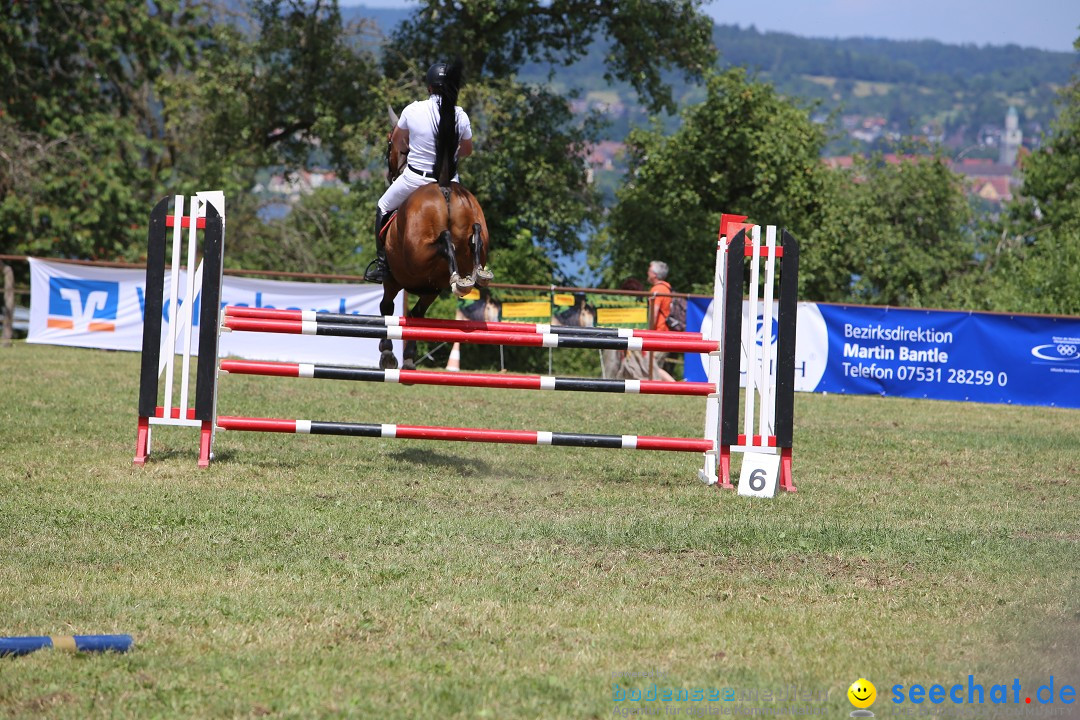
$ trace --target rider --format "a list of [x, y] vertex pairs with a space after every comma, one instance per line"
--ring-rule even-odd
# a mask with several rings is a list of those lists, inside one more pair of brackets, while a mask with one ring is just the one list
[[[375, 224], [376, 244], [376, 259], [368, 267], [364, 275], [366, 281], [381, 283], [388, 272], [385, 248], [380, 232], [390, 215], [415, 189], [438, 180], [436, 173], [436, 140], [439, 130], [441, 105], [445, 98], [454, 105], [458, 142], [456, 158], [468, 157], [473, 151], [471, 123], [466, 112], [456, 104], [461, 67], [459, 61], [451, 65], [444, 62], [437, 62], [429, 68], [425, 78], [429, 96], [426, 100], [413, 102], [405, 108], [391, 134], [390, 141], [402, 155], [408, 153], [407, 167], [393, 182], [378, 201]], [[451, 181], [457, 181], [456, 172], [451, 172]], [[456, 162], [451, 161], [450, 168], [456, 168]]]

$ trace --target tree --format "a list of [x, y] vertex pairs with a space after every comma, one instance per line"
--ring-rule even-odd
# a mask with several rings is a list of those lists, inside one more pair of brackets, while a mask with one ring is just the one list
[[[385, 139], [387, 94], [375, 56], [358, 41], [368, 28], [362, 24], [344, 25], [336, 2], [307, 4], [299, 0], [257, 0], [250, 5], [251, 12], [214, 25], [213, 41], [202, 47], [202, 62], [191, 72], [170, 77], [163, 87], [164, 113], [168, 119], [170, 152], [176, 163], [176, 174], [192, 187], [222, 188], [229, 199], [230, 264], [330, 273], [354, 272], [365, 267], [358, 250], [374, 253], [368, 229], [381, 177], [372, 177]], [[291, 208], [296, 216], [264, 221], [266, 207], [282, 201], [253, 193], [258, 173], [267, 169], [288, 177], [313, 168], [336, 171], [339, 180], [354, 187], [352, 193], [326, 191], [304, 199]]]
[[586, 55], [594, 37], [603, 37], [610, 41], [605, 79], [628, 82], [653, 112], [676, 110], [663, 71], [678, 70], [696, 78], [713, 65], [716, 55], [711, 43], [712, 20], [698, 10], [702, 0], [624, 0], [618, 3], [590, 0], [424, 0], [414, 18], [398, 28], [390, 45], [396, 52], [387, 53], [387, 67], [390, 77], [405, 72], [411, 63], [430, 63], [452, 54], [461, 56], [468, 72], [477, 78], [507, 78], [528, 61], [568, 65]]
[[610, 220], [611, 236], [594, 259], [605, 265], [609, 283], [627, 275], [641, 274], [649, 259], [665, 259], [671, 267], [675, 287], [711, 290], [713, 265], [707, 259], [723, 212], [748, 215], [751, 221], [785, 227], [800, 241], [800, 298], [819, 301], [854, 301], [877, 304], [918, 305], [938, 296], [946, 282], [967, 271], [975, 248], [969, 231], [970, 215], [960, 183], [940, 157], [911, 158], [899, 164], [885, 163], [880, 155], [847, 171], [830, 170], [819, 158], [825, 139], [823, 127], [810, 121], [807, 111], [780, 97], [770, 85], [747, 80], [742, 70], [734, 69], [708, 79], [706, 101], [683, 112], [681, 128], [669, 137], [656, 130], [631, 134], [629, 141], [632, 160], [629, 181], [619, 193]]
[[[710, 259], [722, 212], [746, 214], [754, 221], [788, 227], [805, 245], [804, 258], [840, 242], [820, 231], [820, 220], [831, 198], [830, 177], [819, 156], [825, 141], [824, 129], [810, 121], [807, 111], [779, 97], [770, 85], [748, 80], [743, 70], [737, 68], [707, 77], [705, 102], [683, 110], [681, 127], [668, 137], [658, 127], [632, 132], [627, 141], [631, 169], [609, 218], [610, 236], [595, 249], [593, 260], [610, 283], [628, 275], [642, 275], [650, 259], [665, 259], [671, 267], [670, 279], [676, 288], [712, 287], [713, 265]], [[834, 284], [827, 262], [811, 263], [802, 275], [815, 298]]]
[[585, 160], [588, 144], [595, 141], [598, 130], [596, 120], [576, 121], [565, 99], [543, 88], [523, 86], [513, 82], [493, 80], [468, 91], [465, 101], [471, 103], [473, 120], [481, 130], [482, 149], [462, 164], [462, 179], [481, 199], [492, 240], [492, 262], [498, 280], [504, 282], [563, 283], [553, 258], [574, 253], [582, 248], [580, 228], [599, 220], [600, 195], [588, 181]]
[[[0, 12], [0, 84], [4, 89], [0, 133], [5, 139], [0, 164], [0, 248], [9, 251], [99, 259], [137, 259], [144, 251], [147, 210], [164, 194], [223, 188], [229, 199], [231, 261], [244, 258], [279, 258], [311, 270], [332, 271], [350, 263], [359, 241], [351, 215], [363, 197], [309, 198], [306, 208], [323, 220], [305, 229], [294, 220], [264, 224], [259, 215], [263, 201], [252, 193], [257, 173], [267, 167], [288, 174], [315, 166], [337, 169], [343, 179], [374, 164], [385, 122], [384, 83], [374, 56], [356, 40], [363, 27], [344, 27], [335, 1], [255, 0], [246, 14], [244, 6], [170, 0], [139, 3], [41, 0], [6, 4]], [[347, 215], [332, 223], [322, 215], [331, 207]], [[304, 251], [305, 234], [309, 234], [314, 247]]]
[[[1080, 175], [1080, 76], [1076, 76], [1059, 94], [1060, 113], [1053, 125], [1051, 135], [1041, 148], [1023, 160], [1022, 183], [1018, 200], [1011, 209], [1011, 214], [1020, 229], [1036, 230], [1042, 227], [1049, 230], [1080, 225], [1080, 187], [1076, 180]], [[1080, 38], [1073, 45], [1080, 51]]]
[[[175, 152], [193, 153], [199, 164], [188, 168], [205, 180], [226, 179], [229, 166], [241, 161], [248, 173], [265, 166], [299, 170], [318, 163], [345, 173], [369, 159], [349, 154], [350, 142], [358, 132], [370, 141], [386, 116], [382, 77], [374, 55], [359, 48], [358, 37], [366, 29], [361, 25], [344, 26], [336, 2], [289, 0], [253, 0], [250, 14], [215, 24], [213, 42], [204, 46], [198, 67], [192, 73], [171, 78], [165, 88], [165, 110], [171, 124]], [[185, 139], [179, 128], [194, 124], [198, 132]]]
[[844, 178], [832, 226], [843, 230], [848, 246], [848, 262], [844, 265], [853, 277], [846, 295], [862, 303], [913, 307], [940, 305], [947, 285], [971, 270], [976, 247], [971, 227], [972, 217], [960, 177], [951, 172], [943, 156], [907, 154], [889, 162], [879, 154], [867, 159], [858, 159], [851, 171], [842, 171]]
[[113, 0], [33, 0], [0, 6], [0, 109], [6, 138], [4, 164], [0, 169], [0, 249], [9, 252], [106, 259], [138, 257], [147, 212], [159, 190], [159, 175], [165, 159], [156, 86], [163, 76], [192, 66], [198, 45], [210, 35], [198, 4], [175, 0], [139, 4]]

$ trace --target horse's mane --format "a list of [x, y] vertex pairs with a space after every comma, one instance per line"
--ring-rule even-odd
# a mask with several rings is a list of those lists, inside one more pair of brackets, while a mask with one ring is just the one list
[[460, 59], [456, 59], [448, 66], [444, 82], [437, 92], [440, 99], [439, 122], [435, 146], [436, 150], [434, 172], [440, 186], [449, 187], [452, 178], [457, 174], [457, 151], [460, 140], [456, 120], [456, 107], [462, 78], [463, 64]]

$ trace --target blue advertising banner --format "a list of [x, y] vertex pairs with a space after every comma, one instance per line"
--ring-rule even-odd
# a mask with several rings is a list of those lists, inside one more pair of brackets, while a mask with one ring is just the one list
[[[1007, 404], [1054, 406], [1080, 408], [1080, 318], [1074, 318], [800, 303], [798, 311], [795, 390], [801, 391], [861, 394]], [[711, 328], [711, 301], [695, 298], [687, 306], [688, 329], [708, 332]], [[684, 374], [687, 380], [706, 381], [702, 356], [686, 356]], [[757, 341], [764, 342], [758, 317]]]
[[[707, 338], [712, 324], [712, 302], [711, 298], [689, 297], [687, 302], [686, 315], [686, 330], [692, 332], [704, 332]], [[705, 356], [694, 354], [684, 354], [684, 380], [698, 382], [704, 382], [708, 380], [704, 364]]]
[[1080, 407], [1080, 319], [996, 314], [824, 305], [817, 305], [826, 326], [828, 337], [828, 363], [814, 391], [866, 394], [1012, 404]]

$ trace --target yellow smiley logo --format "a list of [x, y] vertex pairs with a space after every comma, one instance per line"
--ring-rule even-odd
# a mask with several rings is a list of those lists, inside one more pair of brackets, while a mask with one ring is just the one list
[[872, 683], [864, 678], [860, 678], [851, 685], [848, 690], [848, 697], [853, 706], [860, 709], [864, 709], [869, 707], [876, 701], [876, 688]]

